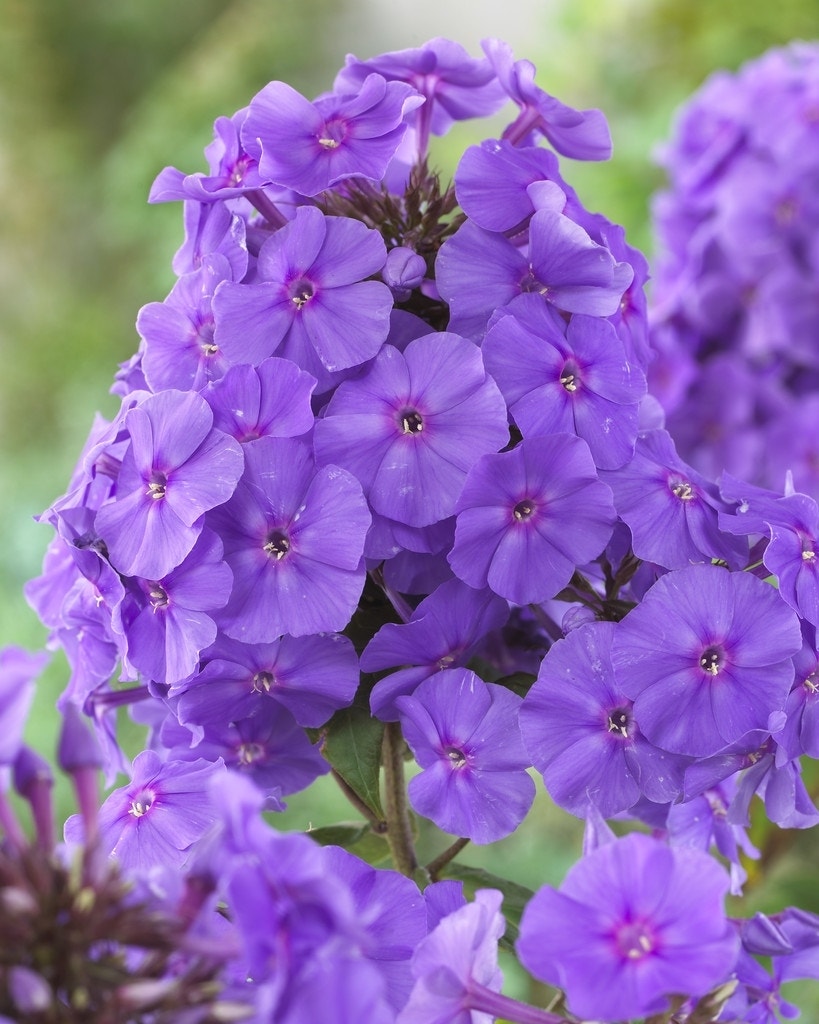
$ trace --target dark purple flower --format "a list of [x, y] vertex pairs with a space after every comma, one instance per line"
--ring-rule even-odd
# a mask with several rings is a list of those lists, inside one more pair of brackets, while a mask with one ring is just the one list
[[405, 114], [424, 101], [410, 86], [400, 82], [388, 82], [379, 74], [369, 74], [354, 93], [325, 95], [312, 103], [287, 84], [279, 81], [269, 83], [252, 99], [241, 134], [244, 149], [258, 161], [261, 180], [290, 188], [303, 195], [312, 196], [347, 178], [360, 177], [375, 181], [381, 180], [406, 131]]
[[200, 672], [171, 689], [170, 696], [178, 699], [175, 709], [180, 722], [188, 726], [207, 726], [245, 718], [269, 701], [277, 702], [290, 711], [302, 727], [317, 727], [323, 725], [335, 711], [352, 703], [359, 682], [358, 659], [352, 644], [346, 637], [333, 633], [297, 637], [285, 635], [273, 643], [247, 645], [222, 635], [215, 646], [202, 655], [207, 662]]
[[467, 663], [486, 634], [502, 626], [509, 615], [507, 603], [487, 590], [476, 590], [456, 579], [442, 584], [416, 607], [410, 621], [405, 624], [388, 623], [379, 630], [362, 653], [361, 667], [364, 672], [379, 672], [386, 668], [401, 667], [380, 679], [371, 692], [370, 703], [373, 714], [383, 720], [398, 720], [395, 698], [405, 694], [411, 695], [422, 681], [441, 670], [460, 667]]
[[733, 573], [717, 566], [701, 565], [675, 571], [661, 577], [619, 625], [612, 648], [612, 660], [619, 686], [634, 702], [634, 711], [648, 740], [670, 752], [706, 757], [754, 732], [768, 728], [770, 716], [783, 710], [793, 678], [792, 656], [802, 647], [798, 619], [770, 585], [747, 573]]
[[682, 791], [684, 760], [658, 749], [643, 736], [634, 715], [633, 702], [626, 698], [614, 677], [610, 651], [616, 624], [596, 621], [578, 628], [552, 646], [542, 661], [537, 681], [524, 698], [519, 719], [525, 746], [554, 801], [572, 813], [585, 817], [592, 805], [606, 818], [627, 810], [643, 795], [660, 804], [675, 799]]
[[523, 965], [538, 978], [565, 990], [570, 1011], [583, 1019], [619, 1020], [664, 1012], [673, 994], [700, 996], [730, 977], [738, 952], [738, 937], [725, 917], [724, 898], [728, 888], [728, 873], [708, 855], [690, 848], [670, 848], [646, 835], [634, 834], [603, 845], [571, 867], [559, 891], [548, 887], [539, 890], [524, 910], [517, 950]]
[[228, 604], [216, 618], [229, 636], [251, 643], [269, 643], [286, 633], [296, 636], [343, 629], [353, 614], [364, 583], [363, 545], [371, 519], [360, 486], [348, 472], [335, 466], [315, 467], [309, 447], [298, 440], [266, 437], [245, 446], [246, 470], [230, 502], [213, 512], [210, 524], [223, 540], [225, 559], [233, 572], [234, 584]]
[[552, 598], [569, 582], [576, 566], [595, 558], [607, 543], [616, 519], [608, 488], [599, 481], [587, 444], [576, 437], [566, 434], [527, 438], [511, 451], [482, 456], [470, 472], [456, 507], [456, 539], [448, 560], [457, 576], [474, 588], [489, 586], [494, 592], [517, 604], [538, 603]]
[[516, 830], [528, 811], [534, 798], [534, 784], [526, 771], [530, 763], [521, 741], [517, 719], [521, 698], [503, 687], [485, 683], [467, 669], [450, 669], [439, 672], [421, 683], [411, 696], [401, 696], [396, 701], [405, 738], [422, 771], [409, 782], [409, 801], [417, 812], [431, 819], [443, 830], [481, 844], [494, 842]]
[[488, 369], [498, 384], [523, 435], [559, 433], [575, 433], [586, 441], [598, 468], [612, 469], [625, 465], [632, 457], [638, 429], [638, 406], [645, 392], [645, 378], [639, 367], [630, 362], [612, 324], [603, 318], [575, 314], [567, 325], [557, 312], [532, 295], [520, 295], [491, 323], [481, 349]]
[[223, 283], [214, 294], [215, 342], [232, 363], [258, 363], [275, 352], [288, 357], [318, 378], [327, 388], [328, 373], [360, 364], [375, 356], [387, 335], [393, 295], [383, 282], [364, 280], [382, 269], [387, 251], [379, 233], [350, 218], [326, 217], [314, 207], [299, 207], [293, 220], [275, 233], [263, 244], [257, 260], [258, 283], [246, 284]]
[[403, 353], [390, 345], [385, 346], [364, 375], [340, 385], [315, 428], [315, 444], [318, 462], [338, 464], [356, 475], [374, 510], [396, 521], [420, 528], [451, 516], [467, 473], [481, 454], [498, 450], [508, 441], [507, 409], [498, 388], [485, 371], [479, 349], [469, 341], [444, 331], [411, 341]]
[[192, 747], [182, 744], [170, 745], [169, 758], [189, 761], [200, 757], [210, 761], [223, 760], [227, 767], [247, 774], [263, 793], [275, 796], [291, 794], [305, 789], [319, 777], [330, 771], [330, 766], [285, 707], [269, 701], [259, 704], [247, 717], [222, 717], [221, 721], [208, 723], [202, 730], [203, 735]]
[[102, 507], [96, 515], [96, 527], [107, 548], [111, 563], [121, 573], [159, 580], [179, 564], [192, 549], [203, 527], [203, 513], [229, 499], [243, 470], [242, 448], [232, 439], [212, 428], [213, 416], [206, 402], [197, 393], [170, 390], [151, 396], [125, 414], [124, 425], [132, 439], [118, 473], [115, 499]]
[[531, 62], [524, 60], [514, 61], [511, 47], [499, 39], [484, 39], [482, 46], [505, 91], [522, 108], [518, 117], [504, 132], [504, 138], [516, 143], [527, 138], [533, 132], [542, 133], [561, 155], [580, 160], [608, 160], [612, 151], [611, 139], [606, 119], [600, 110], [578, 111], [564, 104], [534, 84], [535, 68]]

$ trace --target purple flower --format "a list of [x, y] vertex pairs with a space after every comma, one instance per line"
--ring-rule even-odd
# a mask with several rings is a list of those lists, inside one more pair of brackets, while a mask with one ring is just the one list
[[362, 553], [370, 516], [358, 482], [348, 472], [333, 465], [316, 469], [308, 445], [292, 439], [264, 437], [245, 447], [246, 470], [231, 501], [213, 512], [209, 524], [223, 538], [225, 559], [233, 572], [234, 584], [228, 604], [217, 617], [228, 636], [250, 643], [269, 643], [286, 633], [296, 636], [343, 629], [356, 607], [365, 577]]
[[[128, 785], [113, 792], [99, 810], [99, 841], [101, 849], [116, 857], [125, 872], [147, 872], [159, 865], [180, 868], [191, 854], [193, 847], [217, 821], [217, 814], [207, 793], [209, 781], [225, 768], [222, 762], [214, 764], [201, 759], [190, 763], [175, 761], [163, 763], [154, 751], [143, 751], [134, 759], [132, 780]], [[73, 815], [66, 824], [66, 841], [81, 842], [82, 825], [78, 817]]]
[[520, 249], [502, 235], [488, 232], [468, 220], [441, 248], [436, 263], [436, 282], [441, 295], [450, 307], [449, 329], [468, 337], [480, 339], [492, 313], [522, 293], [534, 293], [564, 312], [603, 316], [614, 315], [633, 276], [633, 268], [627, 262], [617, 262], [608, 249], [594, 241], [579, 224], [554, 209], [544, 208], [533, 214], [529, 224], [528, 250]]
[[196, 393], [170, 390], [151, 396], [125, 414], [124, 425], [132, 439], [118, 473], [115, 499], [98, 510], [95, 524], [115, 568], [122, 573], [160, 580], [179, 564], [192, 549], [203, 527], [203, 514], [231, 497], [242, 470], [243, 460], [240, 445], [212, 427], [213, 415], [204, 400]]
[[481, 844], [493, 842], [513, 832], [527, 814], [534, 797], [534, 784], [526, 771], [530, 764], [521, 740], [517, 719], [521, 698], [501, 686], [485, 683], [466, 669], [447, 669], [427, 679], [410, 695], [396, 699], [404, 737], [423, 771], [409, 782], [409, 801], [417, 812], [431, 819], [443, 830]]
[[519, 116], [505, 131], [504, 138], [517, 143], [534, 131], [542, 133], [561, 155], [582, 160], [608, 160], [612, 151], [611, 138], [606, 120], [601, 111], [594, 109], [581, 112], [567, 106], [534, 84], [535, 68], [531, 62], [524, 60], [514, 61], [511, 47], [499, 39], [484, 39], [482, 46], [504, 89], [521, 109]]
[[663, 1012], [674, 994], [701, 996], [729, 977], [738, 956], [738, 937], [724, 915], [724, 897], [728, 888], [728, 874], [709, 856], [691, 848], [669, 848], [646, 835], [634, 834], [599, 847], [571, 868], [559, 890], [548, 887], [539, 890], [524, 910], [517, 950], [523, 964], [536, 977], [565, 990], [570, 1011], [584, 1019], [620, 1020]]
[[607, 487], [599, 481], [586, 443], [567, 433], [527, 438], [511, 451], [482, 456], [470, 472], [456, 507], [457, 516], [455, 542], [448, 559], [456, 575], [474, 588], [488, 586], [496, 593], [517, 604], [538, 603], [554, 597], [570, 580], [576, 566], [595, 558], [607, 544], [616, 518]]
[[370, 704], [374, 715], [383, 720], [397, 720], [396, 697], [412, 693], [423, 680], [440, 671], [465, 665], [487, 633], [500, 628], [509, 616], [508, 607], [504, 601], [487, 590], [476, 590], [456, 579], [442, 584], [417, 606], [409, 622], [405, 624], [387, 623], [379, 630], [362, 653], [361, 667], [364, 672], [379, 672], [383, 669], [401, 667], [379, 679], [371, 693]]
[[34, 681], [50, 659], [46, 652], [31, 653], [17, 646], [9, 646], [0, 650], [0, 766], [11, 765], [19, 751], [23, 736], [23, 730], [34, 694]]
[[299, 207], [293, 220], [264, 241], [257, 260], [258, 283], [245, 284], [223, 283], [214, 294], [215, 342], [229, 361], [258, 363], [274, 352], [288, 357], [318, 378], [326, 391], [329, 373], [357, 365], [375, 356], [387, 336], [393, 295], [384, 283], [365, 279], [381, 270], [387, 255], [382, 236], [355, 220], [325, 216], [314, 207]]
[[219, 381], [215, 381], [203, 394], [214, 414], [214, 425], [241, 443], [245, 443], [263, 436], [294, 437], [307, 433], [313, 427], [314, 419], [310, 402], [316, 383], [315, 379], [288, 360], [272, 357], [255, 366], [241, 364], [231, 367]]
[[504, 933], [506, 925], [500, 910], [502, 895], [498, 890], [484, 889], [476, 891], [475, 900], [446, 915], [435, 928], [417, 947], [412, 960], [412, 970], [416, 980], [408, 1003], [395, 1024], [486, 1024], [495, 1019], [495, 1013], [470, 1012], [476, 996], [486, 990], [498, 994], [504, 979], [498, 965], [498, 941]]
[[653, 743], [669, 751], [699, 757], [708, 756], [758, 730], [767, 730], [770, 717], [784, 708], [794, 673], [791, 657], [802, 647], [798, 620], [773, 587], [748, 574], [702, 565], [679, 570], [661, 577], [620, 624], [612, 646], [612, 661], [621, 690], [634, 701], [634, 712], [646, 737]]
[[232, 279], [231, 268], [226, 258], [217, 252], [204, 257], [199, 268], [179, 278], [165, 301], [149, 303], [141, 309], [137, 319], [137, 329], [144, 343], [141, 365], [148, 384], [153, 392], [168, 388], [184, 390], [201, 390], [209, 381], [222, 376], [227, 365], [213, 339], [214, 323], [211, 307], [214, 290], [223, 281]]
[[532, 295], [522, 295], [506, 307], [506, 315], [496, 316], [481, 346], [487, 368], [496, 380], [523, 435], [573, 432], [587, 442], [597, 466], [609, 470], [622, 466], [632, 458], [638, 429], [638, 405], [645, 392], [645, 379], [639, 368], [630, 362], [612, 324], [601, 318], [575, 314], [567, 326], [561, 315]]
[[160, 580], [139, 579], [130, 586], [130, 600], [123, 612], [126, 632], [128, 660], [145, 676], [159, 683], [170, 684], [187, 677], [196, 670], [201, 651], [215, 641], [217, 628], [210, 613], [224, 606], [230, 593], [232, 582], [232, 572], [222, 559], [223, 550], [221, 540], [209, 530], [203, 530], [193, 549], [181, 564]]
[[771, 538], [765, 550], [763, 560], [766, 567], [777, 576], [779, 591], [786, 602], [805, 620], [815, 626], [819, 625], [819, 557], [819, 510], [815, 500], [804, 494], [796, 493], [776, 501], [775, 518], [771, 522]]
[[170, 696], [179, 699], [175, 706], [180, 723], [190, 727], [214, 725], [247, 717], [271, 700], [289, 710], [302, 727], [317, 727], [323, 725], [334, 711], [351, 704], [359, 682], [358, 659], [351, 642], [345, 636], [329, 633], [302, 637], [284, 636], [272, 643], [249, 645], [220, 635], [217, 644], [202, 656], [207, 662], [199, 673], [171, 689]]
[[454, 334], [442, 332], [415, 339], [402, 353], [390, 345], [385, 346], [365, 375], [340, 384], [315, 430], [315, 444], [318, 462], [338, 464], [356, 475], [374, 510], [389, 518], [419, 528], [450, 517], [467, 473], [480, 455], [500, 449], [508, 440], [506, 405], [496, 385], [485, 372], [479, 348]]
[[362, 62], [351, 55], [347, 56], [345, 66], [336, 78], [335, 87], [337, 92], [353, 84], [360, 85], [369, 73], [376, 72], [386, 79], [406, 82], [424, 97], [425, 103], [408, 115], [408, 122], [417, 124], [419, 154], [426, 155], [429, 133], [444, 135], [455, 121], [493, 114], [503, 103], [506, 98], [487, 59], [473, 59], [459, 43], [437, 37], [416, 48], [386, 53]]
[[727, 510], [715, 487], [678, 457], [671, 436], [665, 430], [651, 430], [637, 440], [634, 456], [628, 464], [613, 472], [604, 472], [601, 477], [611, 486], [617, 511], [631, 531], [633, 551], [638, 557], [670, 569], [681, 569], [695, 562], [710, 562], [712, 558], [720, 558], [736, 569], [747, 561], [747, 543], [728, 535], [719, 528], [718, 514]]
[[399, 82], [388, 82], [379, 74], [370, 74], [353, 94], [328, 94], [312, 103], [285, 83], [278, 81], [269, 83], [252, 100], [241, 133], [244, 149], [258, 161], [260, 178], [311, 197], [348, 177], [362, 177], [375, 181], [381, 180], [406, 131], [405, 114], [424, 101], [410, 86]]
[[554, 801], [572, 813], [585, 817], [592, 805], [606, 818], [627, 810], [643, 795], [661, 804], [675, 799], [682, 791], [684, 760], [658, 749], [643, 736], [634, 715], [633, 702], [626, 698], [614, 677], [610, 651], [616, 624], [596, 621], [578, 628], [552, 646], [543, 659], [536, 683], [525, 696], [520, 715], [521, 732], [534, 766], [543, 775], [544, 783]]

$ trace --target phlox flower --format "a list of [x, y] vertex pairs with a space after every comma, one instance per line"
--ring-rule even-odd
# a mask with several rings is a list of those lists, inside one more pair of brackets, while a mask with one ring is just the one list
[[491, 843], [513, 832], [527, 814], [534, 797], [534, 783], [527, 773], [529, 760], [523, 746], [517, 721], [521, 698], [502, 686], [485, 683], [467, 669], [447, 669], [423, 681], [412, 695], [396, 698], [403, 734], [423, 772], [409, 781], [409, 800], [414, 809], [449, 833], [467, 837], [480, 844]]
[[621, 690], [634, 701], [634, 711], [648, 740], [670, 752], [706, 757], [758, 730], [766, 730], [772, 715], [783, 710], [794, 675], [792, 656], [802, 647], [798, 619], [773, 588], [750, 574], [730, 572], [720, 567], [700, 565], [678, 570], [661, 577], [619, 625], [612, 647], [612, 661]]
[[451, 516], [467, 473], [481, 454], [497, 451], [508, 441], [507, 409], [495, 382], [486, 373], [479, 349], [469, 341], [445, 331], [412, 340], [403, 352], [387, 344], [364, 374], [339, 386], [315, 428], [315, 448], [319, 463], [335, 463], [356, 475], [375, 512], [413, 527], [427, 526]]
[[565, 990], [570, 1011], [585, 1020], [625, 1020], [661, 1012], [668, 1007], [668, 997], [680, 993], [699, 997], [729, 977], [738, 956], [738, 936], [725, 917], [724, 898], [729, 886], [727, 872], [707, 854], [690, 848], [670, 848], [646, 835], [633, 834], [598, 847], [571, 868], [559, 890], [547, 886], [539, 890], [524, 910], [516, 949], [524, 966], [538, 978]]
[[124, 415], [124, 426], [131, 439], [117, 476], [115, 497], [96, 513], [95, 527], [104, 542], [112, 565], [123, 574], [155, 580], [164, 577], [189, 554], [202, 530], [205, 512], [229, 499], [241, 474], [244, 460], [238, 443], [213, 427], [213, 413], [198, 393], [167, 390], [147, 398]]
[[[208, 793], [208, 784], [214, 776], [225, 770], [222, 761], [214, 763], [201, 759], [192, 762], [164, 761], [153, 751], [145, 750], [134, 759], [131, 783], [110, 794], [99, 809], [99, 843], [102, 850], [117, 858], [125, 872], [144, 873], [159, 865], [181, 867], [191, 854], [193, 847], [215, 823], [218, 816]], [[66, 823], [66, 841], [82, 842], [82, 822], [75, 814]]]
[[355, 609], [364, 583], [363, 545], [371, 519], [359, 483], [345, 470], [333, 465], [316, 468], [308, 445], [295, 439], [265, 437], [245, 446], [246, 470], [230, 502], [213, 512], [210, 526], [223, 538], [225, 560], [233, 571], [234, 583], [228, 603], [218, 615], [218, 621], [228, 636], [250, 643], [270, 643], [286, 633], [296, 636], [344, 629]]
[[624, 696], [614, 677], [610, 652], [616, 624], [608, 622], [594, 622], [579, 627], [553, 645], [543, 659], [536, 682], [524, 698], [520, 716], [521, 731], [528, 752], [555, 802], [576, 815], [585, 816], [592, 805], [606, 818], [627, 810], [643, 795], [661, 804], [675, 799], [682, 790], [684, 759], [659, 750], [643, 736], [634, 715], [633, 702]]
[[314, 375], [325, 391], [332, 380], [329, 374], [365, 362], [376, 354], [388, 334], [392, 295], [385, 283], [366, 279], [383, 268], [387, 251], [379, 233], [352, 219], [325, 216], [315, 207], [299, 207], [293, 220], [265, 240], [258, 254], [256, 281], [240, 285], [226, 280], [216, 290], [213, 300], [215, 343], [230, 363], [258, 363], [275, 352], [290, 359]]
[[482, 456], [470, 472], [457, 503], [456, 539], [448, 560], [456, 576], [475, 588], [489, 586], [495, 593], [517, 604], [538, 603], [554, 597], [569, 582], [576, 566], [591, 560], [606, 546], [616, 519], [608, 488], [598, 478], [587, 444], [568, 433], [526, 438], [512, 450]]
[[375, 181], [381, 180], [407, 129], [403, 115], [423, 103], [423, 98], [404, 82], [387, 82], [380, 74], [370, 74], [350, 93], [324, 95], [312, 103], [286, 83], [279, 81], [270, 82], [252, 100], [241, 131], [241, 139], [246, 152], [258, 161], [258, 172], [262, 180], [284, 186], [306, 196], [314, 196], [340, 181], [352, 177], [361, 177]]

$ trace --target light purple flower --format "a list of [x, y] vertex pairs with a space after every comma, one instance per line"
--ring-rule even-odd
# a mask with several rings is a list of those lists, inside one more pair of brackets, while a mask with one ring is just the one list
[[96, 515], [96, 528], [106, 546], [111, 563], [121, 573], [159, 580], [181, 563], [193, 547], [202, 529], [204, 512], [226, 501], [232, 494], [243, 468], [242, 448], [232, 439], [212, 428], [213, 416], [205, 401], [197, 393], [168, 390], [149, 397], [126, 413], [124, 423], [131, 440], [118, 474], [115, 499], [102, 507]]
[[410, 86], [400, 82], [388, 82], [379, 74], [369, 74], [353, 94], [327, 94], [312, 103], [283, 81], [270, 82], [252, 99], [241, 133], [244, 149], [258, 161], [259, 174], [262, 180], [290, 188], [306, 196], [313, 196], [346, 178], [361, 177], [375, 181], [381, 180], [406, 131], [405, 114], [424, 101]]
[[[99, 843], [102, 850], [117, 858], [124, 872], [147, 872], [160, 865], [180, 868], [190, 856], [195, 845], [216, 822], [218, 815], [207, 792], [210, 780], [225, 769], [222, 762], [212, 763], [201, 759], [189, 763], [177, 761], [163, 762], [154, 751], [143, 751], [134, 759], [131, 783], [111, 793], [99, 810]], [[82, 823], [76, 815], [66, 822], [66, 841], [82, 842]]]
[[660, 1013], [669, 1006], [669, 997], [680, 993], [697, 997], [729, 978], [738, 954], [738, 937], [725, 917], [724, 898], [728, 888], [728, 873], [707, 854], [688, 848], [671, 848], [645, 835], [633, 834], [601, 846], [572, 867], [558, 891], [547, 886], [540, 890], [525, 908], [516, 949], [523, 964], [536, 977], [565, 990], [570, 1011], [583, 1019], [620, 1020]]

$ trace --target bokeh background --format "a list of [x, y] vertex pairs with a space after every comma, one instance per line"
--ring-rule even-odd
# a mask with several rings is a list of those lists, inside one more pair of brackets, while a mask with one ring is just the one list
[[[564, 174], [588, 205], [625, 225], [631, 241], [650, 254], [649, 195], [662, 183], [651, 154], [669, 132], [674, 110], [714, 69], [733, 69], [770, 47], [817, 34], [819, 0], [779, 0], [773, 5], [734, 0], [685, 3], [673, 0], [474, 0], [197, 0], [0, 0], [0, 508], [0, 642], [40, 648], [46, 636], [22, 597], [22, 583], [37, 573], [50, 531], [32, 518], [64, 489], [96, 409], [111, 416], [118, 404], [107, 392], [116, 366], [136, 349], [134, 322], [140, 305], [164, 297], [174, 281], [169, 262], [182, 237], [180, 204], [146, 205], [151, 180], [168, 163], [189, 171], [204, 169], [202, 149], [210, 141], [213, 119], [243, 106], [269, 79], [284, 79], [309, 96], [327, 89], [348, 51], [362, 57], [419, 44], [436, 35], [450, 36], [477, 55], [481, 37], [498, 35], [538, 66], [538, 83], [574, 107], [602, 107], [611, 123], [616, 155], [607, 165], [564, 165]], [[499, 866], [529, 886], [558, 881], [577, 854], [577, 824], [543, 804], [537, 830], [507, 840]], [[819, 910], [815, 837], [801, 836], [783, 859], [778, 856], [782, 835], [758, 837], [779, 866], [754, 899], [771, 908], [793, 902]], [[53, 696], [62, 686], [62, 664], [56, 658], [41, 689], [29, 738], [46, 751], [51, 743]], [[306, 802], [291, 800], [293, 827], [337, 819], [333, 795], [326, 787]], [[467, 123], [433, 153], [440, 166], [451, 171], [462, 146], [479, 138], [480, 125]], [[498, 862], [477, 849], [468, 860], [498, 868]]]

